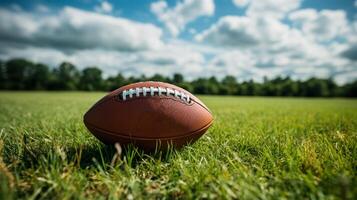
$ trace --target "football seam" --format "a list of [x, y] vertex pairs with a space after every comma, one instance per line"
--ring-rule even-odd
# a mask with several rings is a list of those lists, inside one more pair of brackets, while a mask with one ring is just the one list
[[117, 98], [118, 95], [116, 95], [111, 98], [107, 100], [113, 99], [120, 103], [130, 102], [131, 101], [135, 101], [141, 99], [148, 99], [152, 98], [165, 99], [170, 99], [181, 103], [187, 106], [191, 106], [195, 103], [197, 104], [207, 111], [208, 111], [211, 115], [212, 113], [206, 106], [201, 104], [201, 103], [196, 101], [195, 99], [191, 98], [191, 102], [189, 103], [183, 101], [173, 97], [169, 96], [142, 96], [134, 98], [128, 99], [125, 101], [123, 101]]
[[212, 120], [201, 128], [199, 128], [199, 129], [189, 133], [187, 133], [183, 135], [175, 137], [169, 137], [151, 138], [140, 137], [121, 135], [123, 134], [117, 133], [113, 133], [111, 132], [95, 126], [90, 123], [89, 123], [84, 120], [85, 125], [98, 130], [106, 134], [111, 135], [115, 137], [119, 137], [118, 136], [123, 138], [133, 140], [131, 139], [138, 140], [168, 140], [182, 138], [190, 136], [195, 134], [209, 127], [213, 124], [213, 120]]
[[[165, 96], [147, 96], [153, 98], [151, 97], [157, 98], [157, 97], [166, 99], [170, 99], [181, 103], [187, 106], [189, 106], [193, 105], [192, 101], [193, 102], [199, 105], [211, 114], [213, 113], [204, 105], [199, 102], [198, 102], [193, 98], [191, 98], [191, 103], [186, 103], [182, 101], [179, 101], [175, 98], [173, 98], [169, 96], [163, 97]], [[93, 108], [98, 106], [106, 102], [114, 99], [115, 100], [118, 102], [123, 102], [118, 99], [118, 95], [117, 94], [112, 96], [111, 97], [106, 99], [102, 101], [100, 100], [91, 107], [88, 112], [93, 109]], [[179, 91], [187, 93], [187, 95], [191, 94], [187, 91], [180, 88], [179, 87]], [[134, 101], [142, 98], [134, 98], [132, 99], [126, 101]], [[159, 83], [163, 83], [164, 82], [150, 81], [149, 82]], [[131, 84], [127, 85], [134, 85], [135, 83]], [[108, 94], [112, 94], [112, 92]], [[139, 83], [141, 83], [140, 81]], [[103, 98], [105, 98], [104, 96]], [[147, 98], [146, 96], [145, 98]]]
[[[123, 101], [126, 101], [128, 97], [128, 99], [137, 98], [141, 96], [141, 93], [143, 97], [148, 96], [152, 96], [150, 97], [157, 96], [163, 96], [161, 95], [168, 96], [172, 96], [188, 103], [190, 103], [190, 95], [183, 91], [168, 87], [159, 87], [161, 86], [153, 87], [155, 86], [145, 87], [146, 86], [142, 87], [129, 88], [122, 91], [118, 94], [119, 98]], [[154, 94], [157, 93], [157, 95]]]
[[200, 104], [193, 100], [191, 100], [191, 103], [188, 103], [179, 99], [169, 96], [141, 96], [139, 97], [138, 97], [130, 99], [125, 100], [125, 101], [118, 99], [118, 97], [114, 97], [111, 99], [113, 99], [120, 103], [124, 103], [134, 101], [146, 99], [162, 99], [166, 100], [170, 99], [171, 100], [176, 101], [187, 106], [191, 106], [195, 103], [196, 103], [201, 106]]

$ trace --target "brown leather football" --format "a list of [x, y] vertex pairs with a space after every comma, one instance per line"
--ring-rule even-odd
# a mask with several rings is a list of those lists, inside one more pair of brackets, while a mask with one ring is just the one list
[[197, 98], [186, 90], [171, 84], [160, 82], [147, 81], [132, 84], [124, 86], [110, 93], [97, 102], [84, 116], [84, 123], [91, 133], [104, 143], [111, 144], [118, 142], [122, 145], [126, 145], [130, 143], [145, 150], [165, 149], [170, 145], [177, 148], [181, 147], [186, 144], [191, 143], [195, 141], [206, 132], [213, 122], [213, 118], [209, 109]]

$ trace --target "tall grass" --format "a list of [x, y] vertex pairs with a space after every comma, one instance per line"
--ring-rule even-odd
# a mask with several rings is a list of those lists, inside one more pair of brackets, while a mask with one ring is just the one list
[[194, 144], [179, 150], [146, 154], [134, 147], [130, 147], [121, 152], [118, 148], [103, 145], [88, 132], [82, 122], [83, 113], [105, 93], [53, 92], [0, 92], [0, 199], [115, 199], [119, 198], [138, 199], [190, 199], [194, 198], [213, 199], [355, 199], [357, 195], [357, 100], [333, 99], [264, 98], [236, 97], [221, 97], [203, 96], [202, 99], [212, 111], [215, 118], [214, 124], [204, 136]]

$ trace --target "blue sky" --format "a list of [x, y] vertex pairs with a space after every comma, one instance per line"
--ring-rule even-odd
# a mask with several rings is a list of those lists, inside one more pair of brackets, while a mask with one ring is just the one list
[[[150, 4], [156, 1], [146, 0], [119, 0], [115, 1], [108, 1], [113, 7], [111, 15], [124, 17], [132, 20], [155, 24], [159, 26], [161, 25], [152, 12], [150, 12]], [[15, 4], [19, 5], [24, 9], [30, 11], [35, 10], [38, 5], [44, 5], [54, 11], [59, 10], [65, 6], [71, 6], [89, 11], [93, 11], [95, 6], [96, 6], [102, 1], [98, 0], [74, 0], [52, 1], [34, 0], [30, 1], [24, 0], [22, 1], [4, 1], [0, 2], [0, 5], [6, 7], [10, 7]], [[221, 17], [227, 15], [244, 15], [245, 8], [237, 8], [231, 0], [216, 0], [215, 14], [213, 16], [203, 17], [204, 19], [193, 21], [186, 26], [189, 28], [193, 28], [197, 30], [202, 30], [207, 28]], [[339, 9], [343, 10], [347, 13], [347, 17], [352, 21], [357, 10], [353, 0], [306, 0], [302, 1], [301, 8], [313, 8], [317, 10], [330, 9], [335, 10]], [[189, 40], [192, 35], [186, 30], [179, 36]], [[176, 5], [177, 1], [175, 0], [168, 0], [168, 5], [172, 7]]]
[[304, 79], [314, 76], [324, 78], [333, 77], [339, 84], [357, 79], [357, 13], [357, 2], [352, 0], [203, 0], [138, 1], [128, 0], [108, 1], [98, 0], [35, 1], [0, 1], [0, 59], [6, 60], [15, 57], [23, 57], [55, 66], [64, 61], [69, 61], [81, 68], [94, 65], [100, 67], [107, 76], [120, 72], [129, 75], [151, 75], [155, 73], [170, 75], [176, 72], [183, 73], [188, 79], [203, 76], [217, 76], [234, 75], [240, 80], [254, 79], [258, 81], [264, 77], [289, 76], [295, 79]]

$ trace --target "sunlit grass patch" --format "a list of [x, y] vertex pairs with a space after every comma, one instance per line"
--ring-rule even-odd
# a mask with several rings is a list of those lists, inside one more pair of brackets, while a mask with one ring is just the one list
[[103, 145], [88, 132], [82, 122], [83, 113], [105, 93], [55, 92], [1, 92], [0, 97], [0, 140], [1, 146], [0, 179], [1, 199], [9, 198], [78, 199], [114, 199], [118, 198], [153, 199], [161, 198], [172, 199], [212, 198], [217, 199], [327, 199], [346, 198], [352, 199], [356, 197], [357, 137], [357, 100], [335, 99], [263, 98], [201, 96], [202, 99], [212, 111], [214, 116], [214, 124], [202, 138], [195, 143], [180, 150], [147, 154], [133, 147], [119, 151], [116, 147]]

